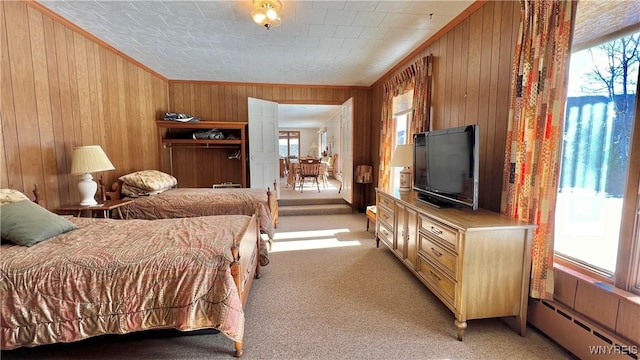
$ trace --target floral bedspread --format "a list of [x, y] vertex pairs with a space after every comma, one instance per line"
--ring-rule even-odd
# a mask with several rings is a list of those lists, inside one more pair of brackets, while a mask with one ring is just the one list
[[232, 188], [221, 189], [203, 188], [175, 188], [155, 195], [135, 198], [133, 202], [122, 207], [122, 211], [128, 218], [153, 220], [157, 219], [236, 214], [241, 215], [248, 215], [259, 214], [260, 229], [272, 239], [274, 234], [273, 220], [269, 208], [266, 190], [262, 189]]
[[1, 349], [74, 341], [101, 334], [120, 334], [140, 330], [159, 328], [175, 328], [181, 330], [216, 328], [234, 341], [242, 341], [244, 328], [244, 315], [240, 298], [229, 268], [232, 258], [230, 249], [240, 238], [251, 221], [250, 216], [238, 215], [169, 219], [152, 221], [70, 218], [79, 228], [70, 232], [56, 236], [31, 247], [2, 244], [0, 261]]

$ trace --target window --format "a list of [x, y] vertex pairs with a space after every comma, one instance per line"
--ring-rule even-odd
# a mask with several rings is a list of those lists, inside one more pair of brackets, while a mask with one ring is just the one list
[[631, 154], [632, 130], [635, 116], [640, 44], [640, 33], [634, 33], [572, 54], [566, 105], [562, 156], [555, 219], [555, 251], [558, 262], [583, 270], [602, 278], [613, 279], [618, 271], [628, 273], [630, 269], [618, 269], [618, 250], [621, 245], [631, 250], [634, 236], [620, 237], [627, 178]]
[[320, 147], [323, 158], [329, 155], [329, 151], [328, 138], [326, 128], [324, 128], [320, 130], [319, 138], [320, 142]]
[[[393, 98], [393, 107], [392, 107], [394, 126], [394, 131], [395, 135], [393, 139], [392, 149], [395, 149], [397, 145], [407, 144], [411, 142], [408, 138], [409, 134], [408, 130], [412, 115], [413, 95], [413, 89], [406, 92]], [[395, 167], [391, 167], [391, 179], [390, 184], [391, 188], [398, 188], [400, 184], [400, 172], [403, 168]]]
[[284, 158], [291, 157], [299, 157], [300, 141], [300, 131], [279, 131], [279, 155]]

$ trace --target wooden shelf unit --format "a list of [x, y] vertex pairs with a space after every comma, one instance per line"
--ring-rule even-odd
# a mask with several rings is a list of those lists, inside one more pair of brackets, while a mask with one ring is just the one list
[[531, 242], [535, 225], [524, 223], [490, 211], [455, 208], [438, 209], [418, 201], [414, 192], [402, 193], [389, 193], [376, 188], [376, 205], [377, 209], [376, 236], [377, 246], [380, 240], [391, 249], [394, 255], [438, 298], [454, 313], [458, 340], [462, 341], [468, 320], [487, 318], [515, 316], [517, 331], [525, 336], [530, 276], [530, 258]]
[[[182, 123], [177, 121], [157, 120], [156, 123], [159, 149], [160, 163], [163, 170], [177, 177], [180, 184], [186, 184], [182, 187], [209, 187], [217, 183], [239, 183], [243, 188], [247, 186], [247, 140], [246, 136], [247, 122], [225, 122], [203, 121]], [[174, 161], [175, 157], [174, 150], [179, 148], [194, 150], [218, 151], [213, 158], [205, 156], [199, 152], [192, 151], [185, 155], [191, 165], [189, 175], [183, 171], [179, 174], [175, 173]], [[186, 137], [197, 131], [215, 129], [220, 131], [226, 135], [233, 135], [234, 139], [194, 139]], [[236, 149], [240, 151], [240, 159], [226, 159], [227, 151]], [[210, 173], [201, 176], [197, 173], [199, 169], [196, 165], [202, 165]], [[232, 163], [222, 163], [223, 160], [234, 162]]]

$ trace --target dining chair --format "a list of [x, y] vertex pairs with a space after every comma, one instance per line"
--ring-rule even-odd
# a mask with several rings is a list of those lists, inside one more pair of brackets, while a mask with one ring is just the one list
[[331, 165], [331, 157], [324, 157], [321, 159], [320, 172], [320, 177], [323, 183], [323, 188], [325, 188], [325, 190], [328, 183], [329, 171], [329, 169]]
[[304, 184], [306, 179], [311, 179], [317, 186], [318, 192], [320, 192], [319, 181], [318, 179], [320, 175], [320, 160], [314, 159], [308, 159], [304, 160], [300, 160], [299, 167], [299, 172], [298, 176], [299, 178], [299, 182], [300, 192], [303, 192]]

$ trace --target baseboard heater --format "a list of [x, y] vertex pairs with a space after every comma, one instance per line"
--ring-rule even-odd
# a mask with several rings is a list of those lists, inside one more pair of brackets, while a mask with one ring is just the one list
[[592, 321], [577, 315], [571, 310], [555, 302], [529, 298], [528, 322], [574, 355], [581, 359], [602, 359], [638, 360], [638, 345], [633, 344], [596, 324]]

